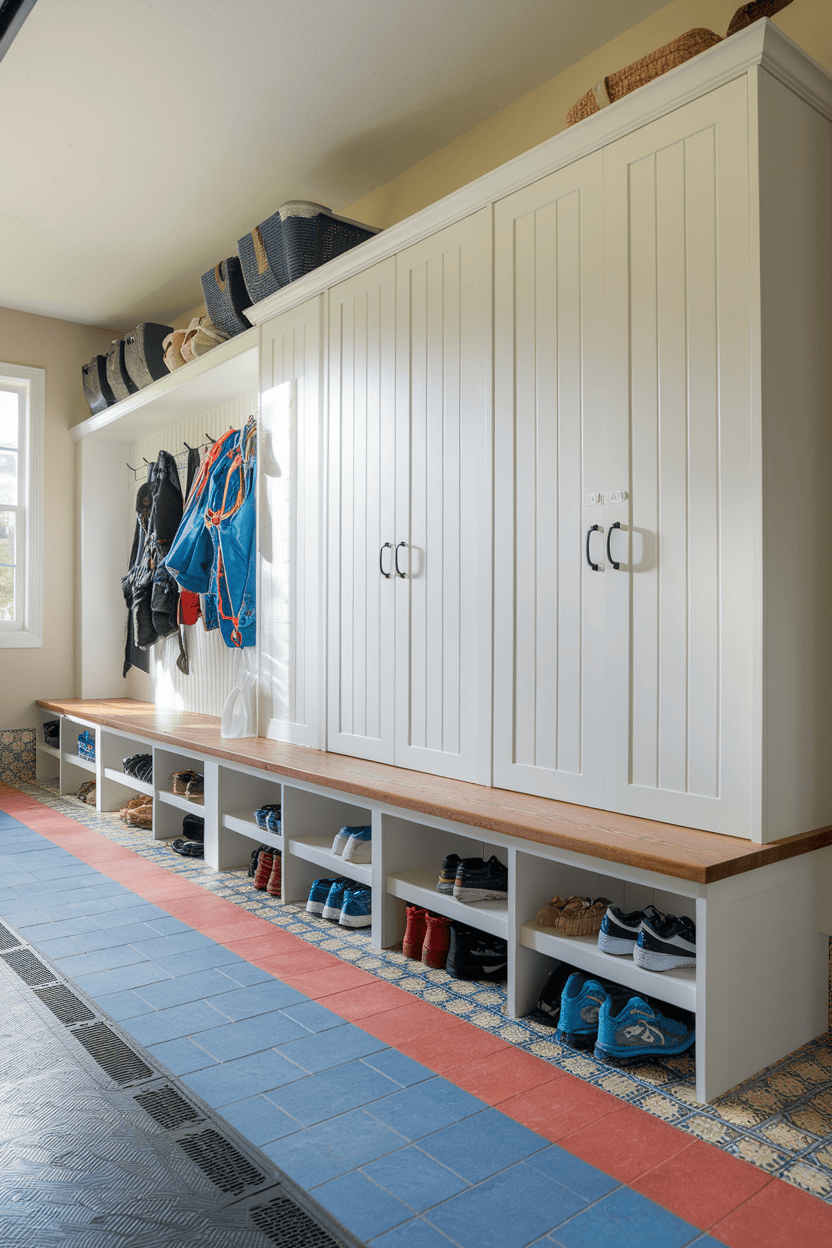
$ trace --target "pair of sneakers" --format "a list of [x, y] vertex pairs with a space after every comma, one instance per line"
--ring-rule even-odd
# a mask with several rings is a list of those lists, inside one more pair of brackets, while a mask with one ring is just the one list
[[692, 1019], [683, 1011], [666, 1014], [644, 998], [627, 990], [598, 980], [581, 972], [576, 972], [569, 976], [562, 993], [557, 1038], [562, 1043], [577, 1049], [594, 1049], [594, 1055], [599, 1061], [611, 1060], [625, 1065], [645, 1057], [667, 1056], [682, 1053], [694, 1045], [695, 1031]]
[[598, 949], [615, 956], [631, 956], [637, 965], [654, 972], [696, 966], [696, 929], [689, 917], [664, 914], [651, 905], [642, 910], [626, 913], [618, 907], [609, 905], [602, 921], [598, 937]]
[[263, 805], [254, 812], [256, 825], [261, 830], [266, 830], [277, 834], [281, 834], [281, 805], [277, 803]]
[[264, 846], [257, 853], [256, 867], [254, 873], [254, 885], [258, 890], [266, 892], [269, 896], [280, 897], [282, 888], [282, 859], [280, 851]]
[[371, 826], [342, 826], [334, 838], [331, 852], [347, 861], [359, 864], [369, 864], [371, 860]]
[[305, 911], [337, 922], [342, 926], [353, 928], [368, 927], [371, 923], [371, 888], [342, 877], [316, 879], [311, 887]]
[[480, 857], [460, 858], [456, 853], [444, 857], [436, 888], [437, 892], [453, 896], [456, 900], [467, 903], [506, 899], [508, 888], [508, 869], [493, 855], [487, 861]]
[[450, 921], [447, 917], [437, 914], [417, 905], [407, 905], [407, 923], [402, 945], [402, 951], [406, 957], [419, 961], [433, 969], [445, 969], [450, 943]]

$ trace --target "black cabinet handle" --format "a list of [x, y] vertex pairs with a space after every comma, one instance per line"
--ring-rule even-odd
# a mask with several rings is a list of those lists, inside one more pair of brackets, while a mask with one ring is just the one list
[[590, 555], [590, 539], [591, 533], [600, 530], [600, 526], [597, 523], [588, 529], [586, 536], [586, 558], [590, 568], [594, 571], [598, 571], [600, 566], [596, 563], [592, 562]]
[[391, 572], [385, 572], [383, 568], [383, 553], [384, 549], [392, 549], [391, 543], [385, 542], [380, 549], [379, 556], [379, 569], [381, 573], [385, 578], [389, 579], [391, 575]]
[[618, 570], [620, 566], [620, 563], [613, 560], [611, 555], [610, 544], [612, 531], [616, 529], [621, 529], [621, 525], [620, 522], [615, 522], [610, 527], [607, 534], [607, 540], [606, 544], [607, 556], [608, 561], [614, 569]]
[[402, 541], [397, 544], [395, 551], [395, 570], [399, 577], [404, 578], [407, 576], [406, 572], [402, 572], [399, 567], [398, 554], [400, 547], [407, 547], [406, 541]]

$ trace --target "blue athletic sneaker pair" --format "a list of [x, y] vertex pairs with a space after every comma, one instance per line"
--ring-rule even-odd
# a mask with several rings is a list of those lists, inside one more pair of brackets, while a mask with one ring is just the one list
[[594, 1048], [594, 1056], [600, 1060], [611, 1058], [622, 1064], [647, 1055], [671, 1055], [680, 1053], [691, 1047], [695, 1038], [695, 1027], [682, 1019], [664, 1015], [651, 1003], [625, 989], [605, 983], [579, 972], [571, 975], [562, 993], [557, 1038], [560, 1042], [579, 1049]]
[[371, 924], [371, 888], [341, 877], [319, 879], [313, 882], [306, 907], [308, 913], [317, 914], [348, 927], [363, 927]]
[[340, 856], [346, 861], [362, 864], [367, 864], [371, 862], [371, 825], [362, 826], [345, 826], [341, 828], [334, 838], [331, 852], [335, 855]]
[[259, 829], [266, 830], [279, 834], [281, 833], [281, 805], [278, 803], [264, 805], [255, 811], [255, 820]]

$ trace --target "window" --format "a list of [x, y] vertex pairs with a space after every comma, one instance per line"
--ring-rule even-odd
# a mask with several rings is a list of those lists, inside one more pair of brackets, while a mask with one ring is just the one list
[[33, 647], [42, 645], [42, 489], [45, 370], [0, 363], [0, 647]]

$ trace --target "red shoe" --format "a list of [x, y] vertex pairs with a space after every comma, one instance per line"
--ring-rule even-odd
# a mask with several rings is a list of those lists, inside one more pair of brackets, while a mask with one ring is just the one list
[[427, 913], [426, 918], [427, 930], [422, 949], [421, 959], [424, 964], [434, 969], [445, 969], [450, 941], [450, 920], [445, 916]]
[[402, 950], [405, 956], [417, 960], [421, 959], [422, 955], [423, 942], [425, 938], [427, 912], [424, 908], [414, 905], [407, 905], [407, 925], [402, 944]]
[[254, 886], [261, 891], [266, 889], [273, 866], [275, 854], [271, 851], [262, 851], [259, 856], [257, 869], [254, 879]]
[[267, 881], [266, 888], [268, 895], [275, 897], [280, 897], [281, 893], [281, 875], [282, 861], [280, 852], [276, 851], [273, 856], [273, 865]]

